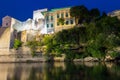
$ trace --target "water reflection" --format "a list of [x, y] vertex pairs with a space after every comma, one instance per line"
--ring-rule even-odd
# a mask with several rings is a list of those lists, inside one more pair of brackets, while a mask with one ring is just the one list
[[0, 64], [0, 80], [120, 80], [120, 66], [119, 64], [107, 63], [94, 63], [96, 62], [92, 63], [89, 62], [85, 63], [14, 63], [4, 64]]

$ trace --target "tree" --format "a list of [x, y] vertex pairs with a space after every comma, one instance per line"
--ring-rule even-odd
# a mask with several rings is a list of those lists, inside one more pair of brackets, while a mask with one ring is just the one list
[[58, 21], [61, 25], [64, 25], [64, 20], [65, 22], [64, 18], [59, 18]]
[[76, 24], [80, 24], [78, 23], [81, 22], [87, 18], [89, 10], [88, 12], [88, 10], [85, 6], [81, 5], [82, 6], [75, 6], [70, 9], [70, 15], [71, 17], [75, 17], [75, 20]]
[[102, 17], [106, 17], [108, 15], [104, 12], [102, 12]]
[[[65, 19], [64, 18], [60, 18], [58, 19], [58, 23], [62, 25], [62, 28], [65, 22]], [[63, 28], [62, 29], [63, 29]]]
[[100, 11], [96, 8], [94, 8], [89, 11], [90, 18], [94, 20], [96, 18], [100, 16]]

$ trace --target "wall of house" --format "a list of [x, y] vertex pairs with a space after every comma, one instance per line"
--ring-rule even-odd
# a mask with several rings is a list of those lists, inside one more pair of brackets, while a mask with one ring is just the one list
[[[70, 8], [62, 8], [64, 9], [59, 9], [55, 10], [54, 15], [54, 20], [55, 18], [54, 22], [55, 20], [54, 26], [55, 24], [54, 29], [55, 30], [53, 31], [58, 32], [64, 29], [68, 29], [73, 27], [74, 25], [75, 27], [75, 18], [72, 18], [70, 15]], [[62, 25], [58, 23], [59, 18], [64, 18], [64, 22], [65, 20], [64, 25]], [[73, 23], [71, 23], [72, 20]], [[59, 16], [59, 17], [58, 18], [58, 16]]]
[[[0, 53], [2, 50], [4, 54], [4, 50], [6, 52], [7, 51], [9, 51], [10, 45], [10, 34], [11, 26], [11, 22], [12, 18], [8, 16], [4, 16], [6, 17], [3, 17], [2, 22], [2, 27], [0, 29]], [[1, 52], [0, 54], [2, 54]], [[7, 53], [5, 53], [5, 54], [6, 54]]]
[[120, 18], [120, 10], [118, 10], [108, 13], [108, 16], [115, 17], [116, 16], [119, 20]]
[[25, 43], [26, 41], [27, 43], [27, 32], [26, 31], [27, 30], [21, 32], [21, 41]]
[[47, 34], [47, 30], [46, 25], [45, 16], [42, 14], [48, 10], [46, 9], [41, 9], [39, 10], [33, 11], [33, 25], [32, 26], [33, 30], [38, 30], [39, 32], [37, 33], [42, 34]]
[[1, 35], [0, 40], [0, 44], [2, 44], [4, 45], [1, 45], [1, 49], [4, 48], [4, 50], [6, 46], [6, 49], [10, 50], [8, 49], [13, 48], [15, 38], [17, 38], [17, 34], [18, 28], [17, 29], [18, 25], [15, 24], [20, 24], [21, 22], [9, 16], [5, 16], [3, 19], [2, 26], [0, 30]]
[[54, 31], [54, 25], [55, 27], [54, 23], [55, 21], [54, 16], [54, 12], [48, 12], [43, 16], [47, 16], [45, 17], [46, 19], [45, 18], [46, 22], [46, 26], [47, 32], [49, 35], [49, 33], [53, 33]]
[[3, 50], [9, 50], [10, 44], [10, 27], [1, 27], [0, 30], [0, 51]]

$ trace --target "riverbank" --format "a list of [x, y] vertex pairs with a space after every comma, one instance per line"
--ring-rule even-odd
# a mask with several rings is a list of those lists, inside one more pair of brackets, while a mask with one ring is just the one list
[[10, 55], [8, 56], [0, 56], [0, 63], [13, 63], [11, 62], [16, 63], [22, 63], [26, 62], [24, 63], [33, 62], [46, 62], [47, 60], [43, 57], [24, 57], [27, 55], [25, 55], [21, 57], [17, 57], [12, 55], [13, 56]]
[[34, 58], [31, 54], [31, 52], [29, 48], [27, 47], [20, 47], [18, 50], [12, 49], [7, 50], [9, 49], [0, 49], [0, 63], [6, 63], [17, 62], [15, 63], [19, 62], [17, 63], [24, 62], [46, 62], [46, 60], [44, 56], [42, 56], [42, 53], [36, 53], [36, 55]]
[[104, 60], [93, 57], [88, 56], [84, 58], [80, 58], [70, 59], [66, 58], [66, 56], [67, 55], [63, 54], [59, 57], [53, 56], [43, 56], [42, 52], [41, 54], [40, 52], [35, 54], [35, 56], [32, 56], [31, 53], [30, 49], [27, 47], [21, 47], [17, 50], [13, 49], [7, 50], [0, 50], [0, 63], [13, 63], [11, 62], [16, 63], [26, 63], [31, 62], [29, 63], [38, 62], [49, 62], [47, 61], [56, 62], [69, 62], [67, 61], [76, 62], [109, 62], [113, 61], [114, 63], [114, 61], [119, 62], [119, 58], [118, 60], [116, 59], [111, 58], [113, 57], [107, 56], [106, 56]]
[[37, 53], [39, 54], [35, 54], [37, 55], [33, 57], [31, 54], [14, 54], [4, 55], [0, 55], [0, 63], [27, 63], [42, 62], [50, 62], [48, 61], [53, 62], [120, 62], [119, 58], [118, 60], [116, 59], [110, 59], [100, 60], [97, 58], [91, 57], [87, 57], [79, 59], [75, 59], [71, 60], [65, 58], [65, 55], [61, 57], [51, 57], [43, 56], [42, 53]]

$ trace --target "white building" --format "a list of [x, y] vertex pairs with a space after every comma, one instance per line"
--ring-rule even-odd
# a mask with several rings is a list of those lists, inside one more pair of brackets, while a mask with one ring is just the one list
[[109, 15], [107, 16], [116, 17], [119, 19], [120, 19], [120, 10], [117, 10], [113, 11], [107, 14]]

